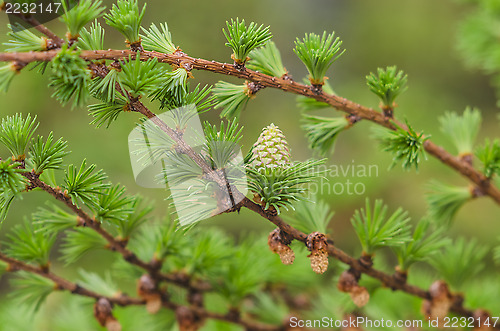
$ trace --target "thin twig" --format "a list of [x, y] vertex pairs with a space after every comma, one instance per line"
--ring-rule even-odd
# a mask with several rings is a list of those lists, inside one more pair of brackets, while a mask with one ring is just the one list
[[[416, 286], [400, 282], [392, 275], [383, 272], [372, 267], [368, 267], [357, 259], [352, 257], [343, 251], [331, 244], [328, 247], [328, 255], [348, 265], [360, 273], [365, 274], [380, 281], [383, 285], [392, 289], [393, 290], [399, 290], [404, 292], [427, 300], [432, 299], [429, 291], [424, 290]], [[255, 203], [246, 197], [242, 202], [242, 206], [243, 206], [257, 213], [267, 219], [297, 240], [305, 243], [307, 236], [306, 234], [296, 229], [284, 221], [278, 216], [273, 215], [263, 210], [261, 206]], [[452, 311], [466, 317], [473, 316], [474, 312], [465, 308], [461, 305], [454, 304], [451, 308]], [[453, 300], [456, 302], [464, 300]]]
[[[54, 33], [49, 29], [38, 21], [34, 16], [21, 13], [17, 13], [13, 12], [12, 14], [9, 14], [17, 17], [34, 27], [38, 31], [46, 36], [52, 40], [53, 46], [55, 48], [59, 48], [63, 45], [65, 41]], [[5, 4], [8, 2], [4, 2], [3, 6], [0, 6], [0, 10], [4, 11], [6, 7]]]
[[132, 298], [122, 294], [122, 295], [114, 297], [106, 297], [95, 292], [89, 290], [77, 284], [63, 278], [51, 272], [45, 271], [47, 270], [20, 261], [7, 256], [0, 251], [0, 260], [6, 262], [9, 266], [7, 271], [14, 272], [20, 270], [30, 272], [51, 280], [56, 285], [58, 290], [66, 290], [74, 294], [76, 294], [97, 299], [102, 298], [106, 298], [112, 303], [122, 306], [135, 305], [142, 305], [146, 302], [142, 299]]
[[[329, 245], [328, 252], [330, 256], [350, 266], [356, 270], [369, 276], [379, 280], [385, 286], [389, 287], [393, 290], [399, 290], [418, 297], [429, 300], [431, 296], [429, 292], [418, 287], [398, 281], [394, 276], [375, 269], [371, 267], [367, 267], [358, 260], [350, 256], [333, 245]], [[264, 211], [261, 206], [253, 202], [246, 197], [242, 197], [241, 193], [235, 190], [235, 194], [239, 197], [240, 205], [245, 207], [257, 213], [270, 221], [282, 230], [290, 235], [295, 239], [305, 243], [307, 238], [306, 234], [296, 229], [277, 216]], [[135, 109], [146, 117], [156, 119], [158, 123], [155, 122], [164, 132], [178, 144], [184, 146], [193, 153], [195, 153], [189, 145], [160, 119], [143, 104], [139, 100], [135, 100], [132, 104]], [[473, 312], [466, 309], [461, 304], [453, 305], [450, 310], [468, 317], [472, 316]], [[104, 71], [98, 71], [97, 74], [104, 74]], [[202, 160], [204, 166], [210, 167]], [[454, 300], [456, 303], [460, 300]], [[166, 127], [170, 130], [165, 130]]]
[[[290, 80], [268, 76], [248, 69], [241, 71], [236, 69], [233, 65], [189, 57], [183, 54], [165, 54], [154, 52], [144, 52], [139, 55], [142, 60], [156, 58], [160, 62], [178, 65], [182, 62], [189, 62], [193, 69], [204, 70], [234, 76], [256, 82], [263, 86], [275, 88], [313, 98], [319, 101], [325, 102], [337, 109], [373, 122], [390, 129], [395, 129], [394, 124], [390, 122], [379, 112], [371, 108], [365, 107], [343, 98], [333, 95], [322, 93], [318, 94], [312, 91], [310, 87]], [[378, 280], [386, 286], [394, 290], [399, 290], [424, 299], [431, 299], [429, 292], [418, 287], [397, 281], [393, 276], [365, 265], [333, 245], [329, 245], [328, 252], [330, 256], [350, 266], [354, 269]], [[426, 151], [460, 173], [478, 186], [498, 203], [500, 203], [500, 191], [488, 182], [486, 177], [467, 163], [452, 155], [442, 148], [427, 140], [424, 146]], [[262, 207], [245, 197], [241, 203], [241, 205], [259, 214], [299, 241], [306, 242], [306, 234], [294, 228], [277, 216], [267, 213]], [[20, 61], [24, 62], [41, 61], [50, 61], [57, 53], [56, 50], [42, 53], [0, 53], [0, 61]], [[83, 51], [80, 56], [87, 60], [98, 60], [107, 59], [116, 61], [130, 57], [135, 58], [135, 53], [125, 50], [109, 50], [107, 51]], [[148, 109], [139, 101], [135, 100], [132, 105], [138, 112], [151, 119], [156, 118], [155, 114]], [[157, 125], [178, 143], [183, 143], [182, 138], [177, 136], [174, 132], [160, 121]], [[465, 316], [472, 316], [473, 312], [459, 305], [453, 305], [450, 310]], [[395, 122], [399, 126], [406, 128], [403, 124]], [[196, 156], [188, 155], [196, 161]], [[204, 161], [198, 165], [203, 168]], [[186, 150], [192, 149], [186, 144]]]
[[[143, 60], [155, 58], [160, 62], [176, 65], [188, 63], [192, 69], [204, 70], [216, 73], [233, 76], [255, 82], [265, 87], [269, 87], [309, 97], [328, 104], [334, 108], [393, 130], [395, 129], [394, 123], [403, 128], [407, 127], [403, 124], [396, 121], [391, 122], [381, 113], [372, 108], [366, 107], [341, 97], [323, 92], [318, 94], [314, 92], [309, 86], [287, 79], [269, 76], [258, 72], [247, 69], [240, 71], [230, 64], [191, 57], [179, 52], [172, 54], [165, 54], [157, 52], [142, 52], [139, 57]], [[429, 140], [425, 140], [424, 148], [428, 153], [459, 173], [480, 188], [484, 193], [492, 198], [496, 203], [500, 205], [500, 190], [491, 183], [486, 176], [477, 170], [473, 166], [448, 152], [443, 148]], [[59, 52], [55, 50], [46, 52], [12, 53], [0, 53], [0, 61], [18, 61], [26, 63], [37, 61], [49, 61]], [[130, 57], [135, 58], [136, 53], [128, 50], [113, 50], [97, 51], [82, 51], [80, 57], [89, 60], [100, 60], [105, 59], [118, 61]]]
[[116, 239], [111, 234], [101, 227], [101, 223], [97, 221], [82, 209], [73, 204], [72, 200], [59, 189], [51, 186], [42, 181], [37, 175], [32, 172], [27, 172], [22, 174], [28, 179], [31, 186], [39, 188], [48, 193], [56, 199], [62, 202], [84, 221], [85, 226], [92, 229], [101, 235], [108, 243], [110, 250], [120, 253], [126, 261], [145, 270], [155, 279], [163, 280], [186, 288], [191, 288], [198, 291], [206, 291], [212, 289], [209, 285], [202, 282], [195, 283], [191, 283], [189, 276], [178, 274], [168, 274], [160, 272], [161, 264], [155, 261], [149, 263], [138, 258], [133, 252], [126, 248], [124, 242]]
[[[133, 298], [123, 294], [118, 296], [108, 297], [87, 289], [81, 286], [44, 269], [31, 265], [10, 257], [0, 252], [0, 260], [8, 264], [7, 272], [15, 272], [21, 270], [41, 276], [52, 281], [56, 286], [55, 290], [65, 290], [78, 295], [96, 299], [106, 298], [111, 303], [121, 306], [140, 305], [146, 305], [146, 300], [138, 298]], [[277, 331], [282, 329], [282, 327], [246, 320], [238, 316], [225, 315], [209, 311], [201, 307], [190, 306], [186, 308], [201, 318], [215, 319], [225, 321], [243, 326], [249, 330], [264, 331]], [[166, 309], [175, 310], [184, 306], [170, 301], [164, 300], [163, 305]]]

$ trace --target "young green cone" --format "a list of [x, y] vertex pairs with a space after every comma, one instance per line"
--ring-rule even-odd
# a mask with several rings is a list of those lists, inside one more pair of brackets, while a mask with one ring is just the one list
[[278, 127], [272, 124], [264, 128], [253, 148], [254, 159], [252, 165], [260, 172], [272, 171], [275, 169], [287, 167], [290, 165], [290, 153], [287, 141], [282, 131]]

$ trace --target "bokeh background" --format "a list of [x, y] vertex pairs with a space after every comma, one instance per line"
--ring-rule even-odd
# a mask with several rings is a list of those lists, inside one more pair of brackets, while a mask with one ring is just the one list
[[[437, 118], [447, 111], [462, 112], [467, 105], [482, 109], [483, 125], [478, 141], [498, 134], [499, 124], [495, 96], [487, 77], [464, 67], [461, 54], [456, 49], [458, 24], [471, 8], [453, 1], [413, 0], [352, 1], [346, 0], [273, 0], [235, 1], [223, 0], [201, 1], [190, 0], [176, 1], [149, 0], [143, 24], [167, 22], [175, 44], [191, 56], [230, 62], [230, 49], [224, 45], [225, 39], [222, 30], [227, 20], [237, 17], [269, 25], [286, 67], [296, 81], [306, 76], [306, 69], [292, 51], [294, 39], [308, 32], [334, 31], [343, 41], [343, 47], [347, 50], [328, 72], [329, 81], [338, 95], [368, 106], [378, 107], [378, 100], [366, 87], [365, 76], [379, 66], [396, 65], [409, 75], [409, 89], [398, 99], [397, 118], [408, 120], [416, 129], [432, 135], [432, 140], [452, 151], [452, 146], [440, 132]], [[139, 118], [137, 114], [124, 114], [108, 129], [98, 129], [88, 124], [91, 120], [86, 109], [72, 109], [62, 106], [52, 97], [47, 78], [35, 72], [24, 71], [14, 81], [8, 94], [0, 95], [0, 116], [12, 115], [17, 112], [36, 114], [41, 124], [37, 133], [45, 135], [52, 130], [56, 136], [67, 139], [72, 153], [65, 162], [78, 164], [84, 159], [104, 169], [113, 182], [125, 185], [130, 193], [139, 193], [156, 202], [158, 217], [170, 212], [164, 200], [168, 193], [164, 190], [140, 188], [134, 181], [128, 154], [127, 137]], [[350, 223], [354, 210], [363, 206], [365, 198], [383, 198], [393, 211], [400, 206], [409, 211], [413, 220], [417, 222], [426, 212], [425, 192], [427, 183], [432, 179], [458, 185], [468, 186], [468, 182], [433, 158], [421, 163], [419, 172], [405, 171], [398, 165], [390, 171], [391, 155], [381, 151], [371, 132], [373, 124], [363, 121], [340, 135], [335, 152], [328, 160], [328, 165], [375, 165], [378, 169], [378, 176], [352, 178], [340, 176], [330, 180], [330, 185], [350, 179], [354, 183], [361, 183], [367, 188], [363, 195], [333, 194], [323, 196], [335, 212], [331, 227], [332, 236], [340, 247], [355, 255], [361, 252]], [[265, 88], [249, 103], [240, 119], [244, 126], [243, 151], [247, 151], [265, 126], [274, 123], [283, 130], [292, 149], [292, 159], [304, 160], [312, 156], [299, 123], [300, 115], [293, 95]], [[499, 222], [498, 206], [488, 199], [484, 198], [469, 203], [460, 210], [448, 235], [453, 237], [464, 234], [491, 245], [497, 241]], [[226, 214], [204, 221], [200, 226], [221, 226], [238, 237], [252, 232], [265, 233], [273, 228], [268, 222], [247, 210], [242, 210], [240, 214]], [[8, 217], [0, 229], [0, 240], [11, 225], [21, 222], [50, 197], [38, 192], [24, 196], [24, 200], [15, 202]], [[222, 79], [235, 83], [239, 80], [198, 70], [194, 75], [197, 83], [212, 84]], [[99, 270], [110, 258], [106, 252], [84, 260], [80, 264], [91, 270]], [[108, 27], [106, 33], [106, 46], [110, 48], [124, 48], [123, 37]], [[218, 109], [201, 115], [213, 124], [220, 122]], [[7, 16], [0, 16], [0, 41], [5, 41]], [[65, 34], [63, 23], [55, 21], [47, 24], [61, 35]], [[326, 114], [342, 115], [333, 109]], [[75, 271], [65, 268], [64, 273], [70, 275]], [[0, 289], [8, 286], [3, 280]], [[0, 300], [8, 300], [1, 294]], [[106, 0], [108, 7], [113, 2]]]

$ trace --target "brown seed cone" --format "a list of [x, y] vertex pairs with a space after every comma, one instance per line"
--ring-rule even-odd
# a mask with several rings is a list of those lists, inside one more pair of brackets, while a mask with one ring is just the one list
[[140, 277], [137, 283], [137, 291], [138, 295], [146, 301], [146, 307], [147, 311], [151, 314], [155, 314], [161, 309], [162, 303], [161, 295], [157, 290], [156, 284], [149, 274], [145, 274]]
[[440, 326], [443, 322], [443, 318], [447, 316], [449, 310], [453, 303], [453, 298], [448, 288], [447, 284], [443, 281], [435, 281], [428, 290], [431, 296], [431, 300], [425, 300], [422, 305], [422, 313], [429, 319], [438, 318]]
[[328, 246], [327, 239], [325, 235], [318, 232], [314, 232], [309, 234], [306, 240], [306, 244], [311, 253], [307, 256], [311, 259], [311, 266], [314, 272], [320, 274], [324, 273], [327, 269], [329, 264], [328, 259]]
[[179, 327], [179, 331], [196, 331], [201, 328], [203, 324], [203, 320], [200, 320], [198, 316], [195, 315], [193, 311], [187, 307], [181, 306], [176, 309], [175, 313], [176, 317]]
[[358, 286], [358, 279], [351, 270], [345, 270], [340, 276], [337, 285], [337, 287], [341, 292], [350, 293], [355, 286]]
[[358, 307], [362, 307], [366, 305], [369, 301], [370, 297], [370, 295], [366, 288], [361, 286], [354, 286], [350, 292], [351, 299], [353, 300], [354, 304]]
[[116, 320], [112, 314], [113, 305], [105, 298], [99, 298], [94, 305], [94, 316], [101, 326], [105, 327], [109, 330], [114, 331], [121, 331], [121, 327], [120, 323]]
[[[475, 326], [474, 331], [480, 331], [493, 330], [492, 323], [488, 326], [488, 322], [485, 321], [491, 321], [491, 317], [489, 313], [487, 311], [480, 309], [476, 309], [478, 310], [474, 311], [473, 316], [475, 322]], [[480, 322], [481, 324], [477, 323]]]
[[339, 278], [337, 285], [337, 288], [342, 292], [349, 293], [353, 301], [356, 306], [361, 307], [365, 305], [369, 302], [370, 295], [366, 288], [358, 285], [359, 275], [356, 275], [354, 270], [350, 269], [343, 272]]
[[270, 233], [268, 239], [268, 244], [271, 251], [279, 255], [282, 263], [288, 265], [293, 264], [295, 257], [293, 250], [284, 242], [289, 241], [283, 239], [282, 231], [277, 228]]

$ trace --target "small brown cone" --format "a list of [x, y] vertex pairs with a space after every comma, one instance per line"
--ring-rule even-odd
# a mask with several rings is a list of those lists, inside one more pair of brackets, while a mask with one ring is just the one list
[[435, 281], [428, 290], [431, 296], [431, 300], [425, 300], [422, 305], [422, 312], [426, 317], [428, 319], [438, 319], [439, 327], [442, 327], [444, 317], [446, 317], [453, 302], [453, 298], [448, 288], [447, 284], [443, 281]]
[[328, 246], [327, 239], [325, 235], [318, 232], [314, 232], [309, 234], [306, 240], [306, 244], [311, 253], [308, 256], [311, 262], [311, 266], [314, 272], [320, 274], [324, 273], [327, 269], [329, 264], [328, 259]]
[[179, 306], [175, 312], [176, 317], [179, 327], [179, 331], [196, 331], [202, 326], [203, 322], [196, 316], [194, 312], [187, 307]]
[[[475, 322], [475, 326], [474, 331], [482, 331], [493, 330], [493, 327], [492, 327], [494, 323], [491, 323], [492, 320], [490, 314], [486, 311], [481, 309], [477, 309], [479, 310], [474, 311], [473, 316]], [[485, 321], [490, 321], [489, 323]]]
[[151, 314], [156, 314], [161, 308], [162, 304], [161, 295], [157, 290], [155, 282], [150, 275], [146, 274], [141, 276], [137, 284], [137, 291], [138, 295], [146, 301], [146, 307], [147, 311]]
[[345, 270], [340, 276], [337, 285], [337, 287], [341, 292], [350, 293], [355, 286], [358, 286], [358, 280], [357, 278], [351, 270]]
[[113, 307], [109, 300], [105, 298], [99, 298], [94, 305], [94, 316], [101, 326], [106, 327], [110, 331], [121, 331], [121, 327], [120, 323], [116, 320], [112, 314]]
[[370, 297], [370, 295], [366, 288], [361, 286], [355, 286], [350, 292], [351, 299], [353, 300], [354, 304], [358, 307], [362, 307], [366, 305], [369, 301]]
[[294, 251], [284, 242], [290, 242], [282, 237], [285, 237], [280, 229], [277, 228], [271, 232], [268, 238], [268, 244], [271, 251], [279, 255], [282, 263], [288, 265], [293, 264], [295, 257]]
[[342, 292], [349, 293], [355, 305], [359, 307], [362, 307], [368, 303], [370, 297], [369, 293], [365, 287], [359, 286], [358, 281], [360, 277], [354, 269], [350, 269], [343, 272], [340, 276], [337, 284], [337, 288]]

